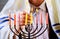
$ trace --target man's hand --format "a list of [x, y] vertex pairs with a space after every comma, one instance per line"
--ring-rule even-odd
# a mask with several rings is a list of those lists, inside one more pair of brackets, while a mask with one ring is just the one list
[[31, 22], [30, 21], [30, 15], [28, 13], [24, 12], [20, 15], [20, 26], [24, 26], [25, 25], [26, 15], [26, 13], [28, 18], [27, 19], [28, 22], [27, 23]]
[[[20, 27], [21, 27], [21, 29], [24, 29], [25, 28], [25, 19], [26, 19], [26, 14], [28, 15], [28, 19], [27, 19], [28, 22], [27, 23], [29, 23], [30, 22], [30, 14], [27, 13], [26, 12], [24, 12], [20, 14], [20, 22], [18, 21], [18, 24], [17, 25], [19, 25], [20, 24], [20, 26], [16, 26], [17, 31], [15, 30], [15, 33], [17, 33], [18, 34], [18, 32], [20, 32]], [[19, 17], [18, 17], [18, 20], [19, 20]], [[19, 15], [18, 16], [19, 16]], [[18, 31], [18, 32], [17, 31]]]

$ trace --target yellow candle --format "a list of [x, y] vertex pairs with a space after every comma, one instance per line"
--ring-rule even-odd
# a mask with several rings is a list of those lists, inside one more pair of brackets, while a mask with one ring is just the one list
[[16, 25], [16, 14], [14, 14], [14, 25]]
[[30, 19], [31, 18], [30, 24], [34, 23], [33, 22], [32, 12], [31, 14], [30, 12], [30, 17], [31, 15]]
[[25, 24], [26, 25], [27, 25], [28, 19], [28, 14], [26, 13]]

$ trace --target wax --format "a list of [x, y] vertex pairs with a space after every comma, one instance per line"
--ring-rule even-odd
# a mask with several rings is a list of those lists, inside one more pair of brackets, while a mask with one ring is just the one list
[[16, 14], [14, 14], [14, 25], [16, 25]]
[[42, 24], [42, 13], [40, 13], [40, 24]]
[[31, 14], [30, 12], [30, 17], [31, 15], [30, 19], [31, 18], [30, 24], [34, 23], [33, 22], [32, 12]]
[[38, 24], [38, 15], [36, 15], [36, 24]]
[[36, 9], [37, 14], [38, 13], [38, 9]]
[[48, 13], [46, 13], [46, 24], [48, 24]]
[[28, 14], [26, 12], [26, 14], [25, 18], [26, 16], [25, 21], [25, 25], [27, 25], [28, 21]]

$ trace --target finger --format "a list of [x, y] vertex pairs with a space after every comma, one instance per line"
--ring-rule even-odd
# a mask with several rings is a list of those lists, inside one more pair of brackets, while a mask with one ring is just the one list
[[22, 15], [26, 15], [26, 12], [23, 12]]
[[21, 22], [20, 26], [25, 26], [25, 22], [24, 24], [22, 23]]
[[20, 21], [20, 23], [25, 23], [24, 19], [23, 21]]

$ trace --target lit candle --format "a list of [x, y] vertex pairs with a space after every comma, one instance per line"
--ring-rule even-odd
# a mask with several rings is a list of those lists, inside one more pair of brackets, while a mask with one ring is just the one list
[[30, 24], [34, 23], [33, 22], [32, 12], [31, 14], [30, 12], [30, 17], [31, 15], [30, 19], [31, 18]]
[[26, 12], [26, 14], [25, 18], [26, 16], [25, 21], [25, 25], [27, 25], [28, 19], [28, 14]]
[[11, 14], [9, 12], [9, 25], [11, 25]]
[[16, 25], [16, 14], [14, 14], [14, 25]]
[[36, 9], [37, 14], [38, 13], [38, 9]]
[[40, 23], [42, 26], [42, 13], [40, 13]]
[[46, 24], [48, 24], [48, 13], [46, 13]]

